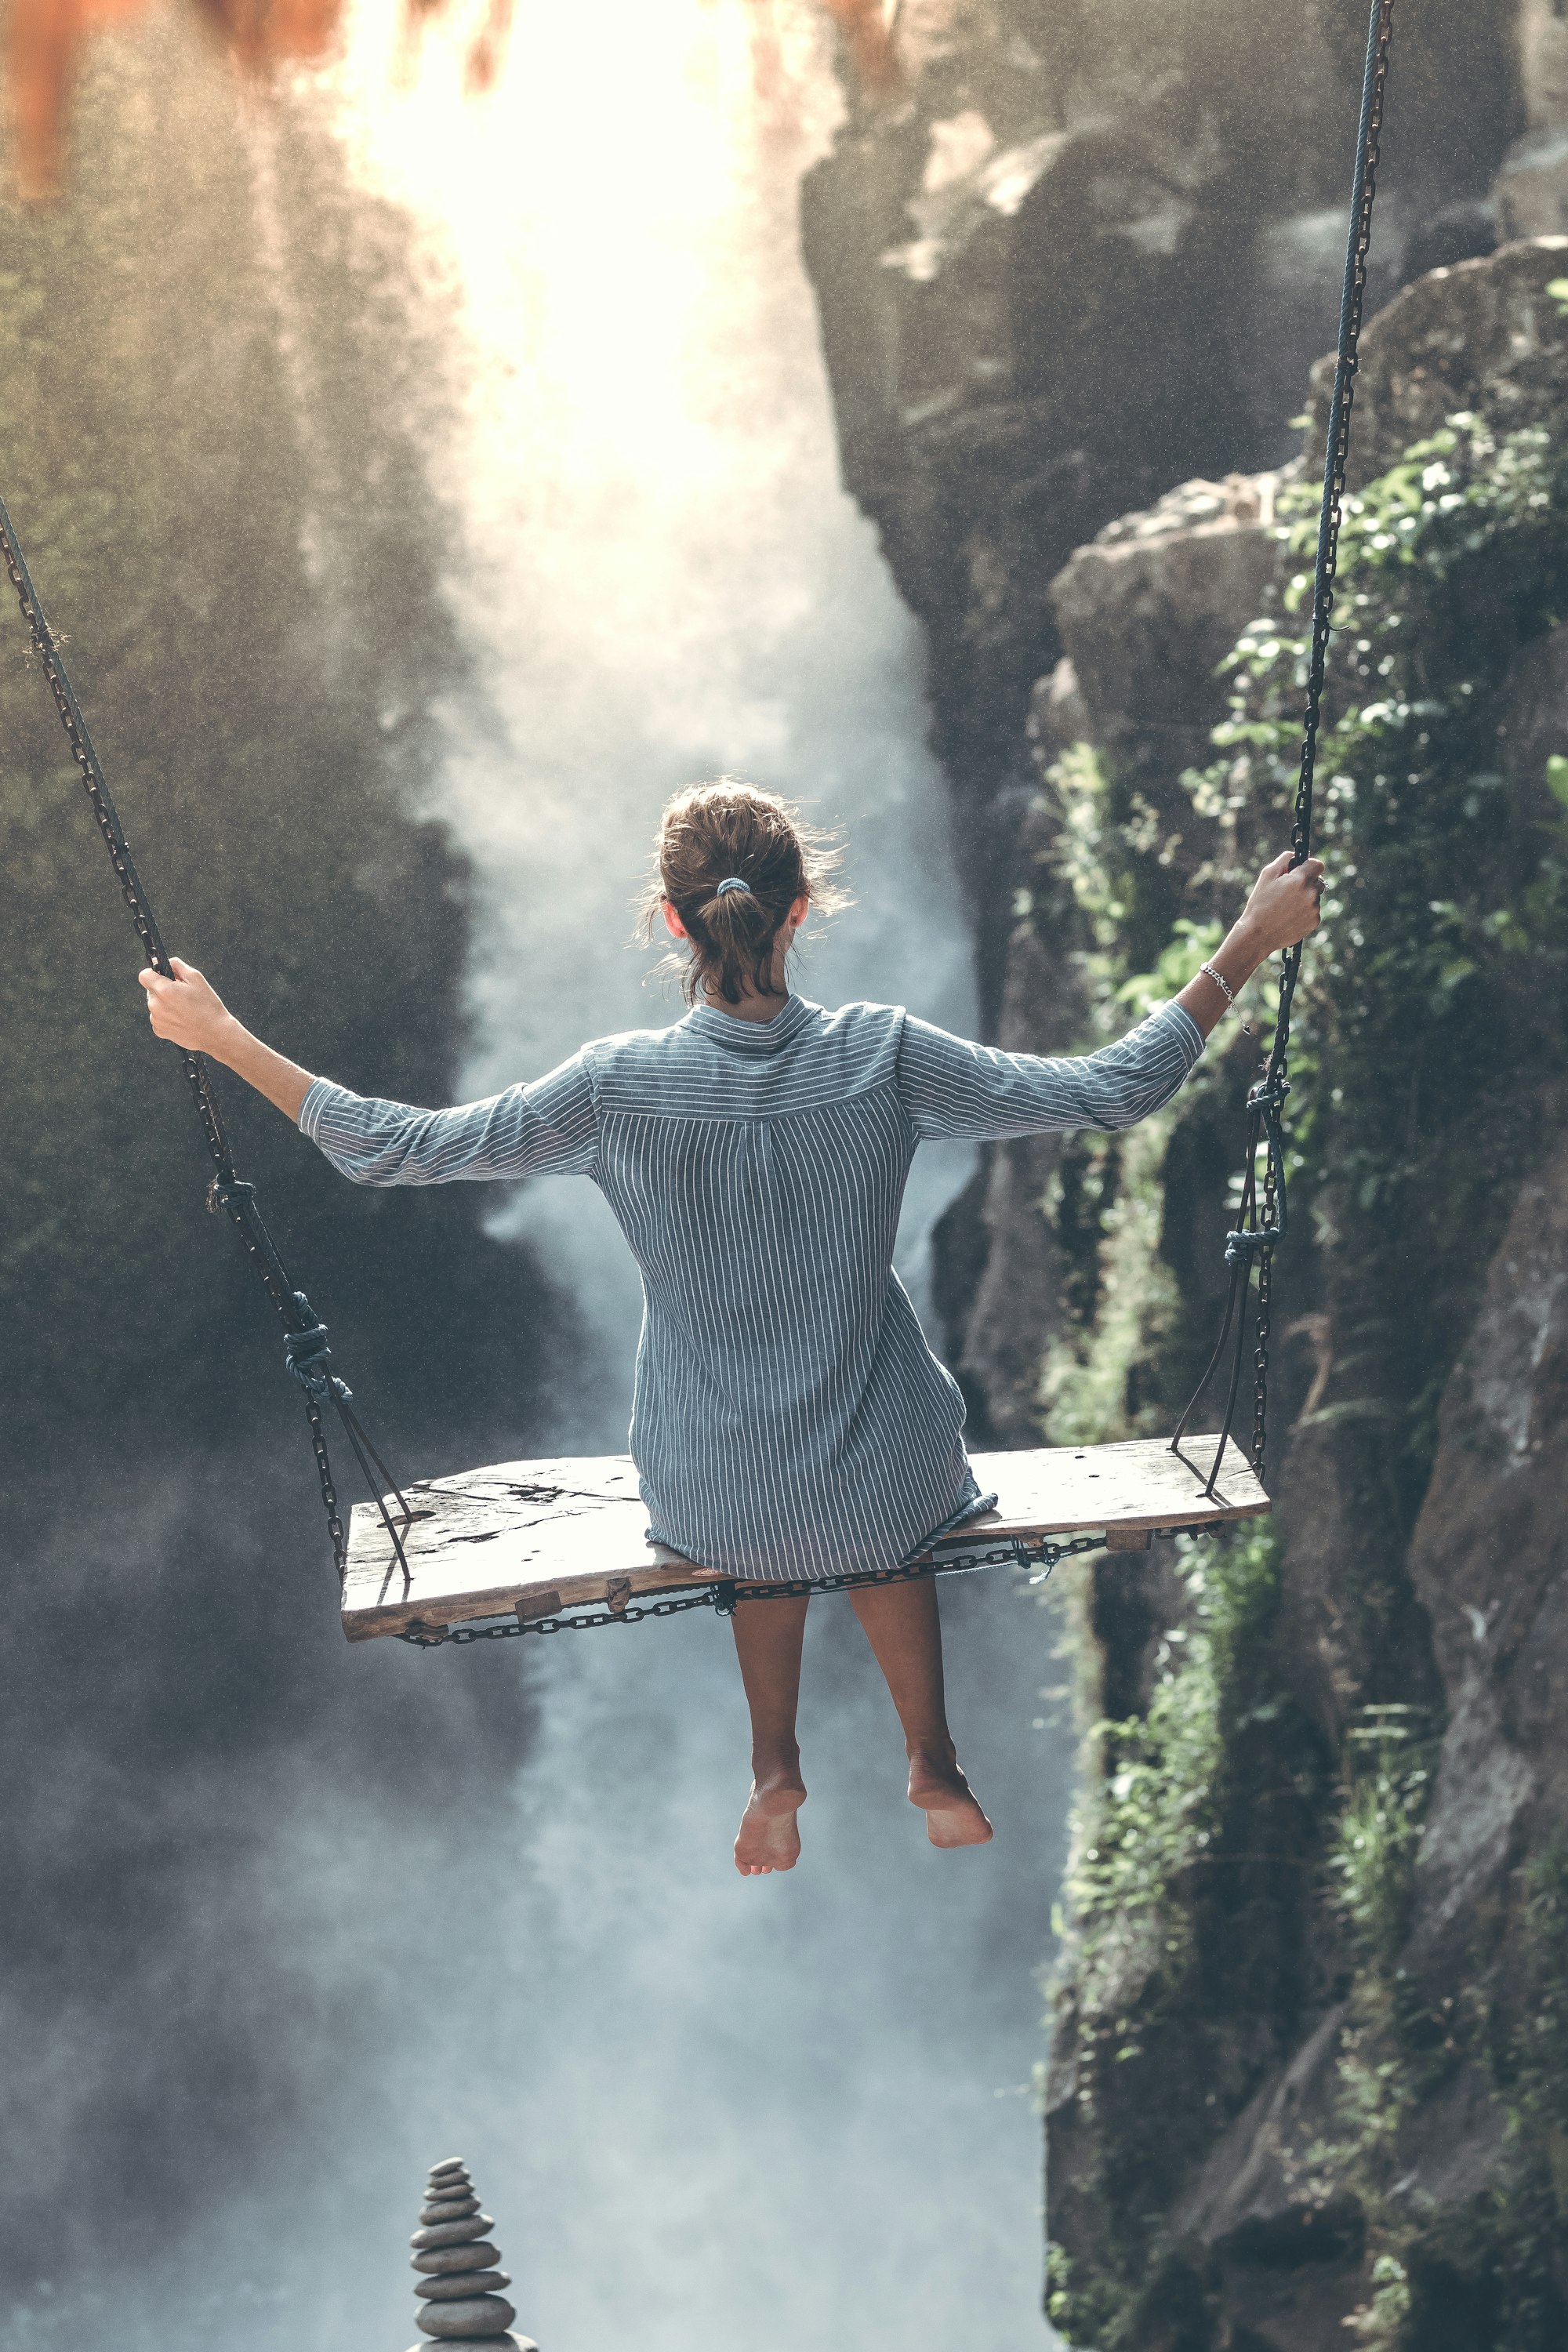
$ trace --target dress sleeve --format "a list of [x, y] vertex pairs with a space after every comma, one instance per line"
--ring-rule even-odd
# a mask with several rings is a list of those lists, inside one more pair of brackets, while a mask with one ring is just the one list
[[1120, 1041], [1083, 1056], [1051, 1057], [1008, 1053], [970, 1043], [907, 1015], [899, 1050], [898, 1087], [911, 1121], [922, 1139], [994, 1140], [1047, 1131], [1090, 1128], [1115, 1129], [1130, 1127], [1162, 1108], [1178, 1091], [1204, 1051], [1204, 1035], [1186, 1011], [1172, 1000]]
[[357, 1095], [327, 1080], [317, 1080], [306, 1095], [298, 1125], [340, 1172], [354, 1182], [380, 1186], [516, 1179], [538, 1173], [590, 1173], [597, 1149], [597, 1117], [587, 1056], [581, 1052], [544, 1077], [484, 1100], [436, 1111]]

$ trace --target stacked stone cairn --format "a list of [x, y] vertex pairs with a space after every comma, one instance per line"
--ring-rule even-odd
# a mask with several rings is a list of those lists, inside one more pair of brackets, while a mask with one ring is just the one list
[[417, 2321], [426, 2339], [411, 2352], [539, 2352], [532, 2341], [511, 2332], [516, 2312], [500, 2292], [510, 2284], [495, 2244], [487, 2242], [492, 2220], [481, 2211], [467, 2169], [458, 2159], [448, 2159], [431, 2168], [418, 2229], [412, 2237], [417, 2295], [423, 2300]]

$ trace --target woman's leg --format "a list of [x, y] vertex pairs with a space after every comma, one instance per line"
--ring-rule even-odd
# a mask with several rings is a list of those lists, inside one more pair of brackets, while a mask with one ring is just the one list
[[906, 1737], [910, 1766], [909, 1800], [926, 1812], [931, 1843], [944, 1847], [984, 1843], [994, 1832], [958, 1765], [946, 1718], [940, 1620], [934, 1578], [925, 1577], [913, 1581], [851, 1590], [853, 1606], [885, 1676]]
[[803, 1642], [808, 1601], [805, 1597], [749, 1600], [741, 1595], [732, 1621], [736, 1648], [752, 1721], [753, 1784], [735, 1844], [736, 1867], [745, 1875], [793, 1868], [801, 1849], [795, 1815], [805, 1797], [795, 1732]]

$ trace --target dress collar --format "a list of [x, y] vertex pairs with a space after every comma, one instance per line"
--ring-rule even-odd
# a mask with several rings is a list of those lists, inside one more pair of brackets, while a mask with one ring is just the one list
[[694, 1007], [688, 1018], [696, 1034], [733, 1052], [755, 1058], [764, 1058], [779, 1052], [806, 1024], [817, 1008], [801, 996], [790, 994], [779, 1011], [764, 1022], [741, 1018], [704, 1003]]

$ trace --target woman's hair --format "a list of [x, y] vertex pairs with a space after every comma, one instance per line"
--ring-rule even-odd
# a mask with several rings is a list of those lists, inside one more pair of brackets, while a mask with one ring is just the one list
[[[773, 962], [777, 938], [793, 905], [803, 896], [825, 914], [846, 902], [831, 879], [842, 854], [836, 843], [804, 824], [795, 807], [780, 796], [726, 776], [676, 793], [664, 809], [658, 838], [656, 874], [644, 920], [650, 937], [666, 899], [673, 906], [689, 937], [690, 958], [670, 957], [664, 968], [679, 970], [689, 1004], [707, 987], [733, 1004], [749, 990], [773, 994]], [[743, 887], [721, 890], [720, 885], [736, 880]]]

